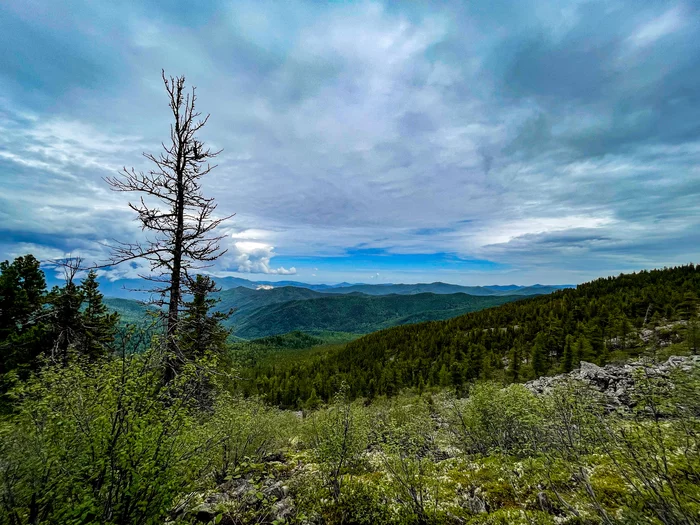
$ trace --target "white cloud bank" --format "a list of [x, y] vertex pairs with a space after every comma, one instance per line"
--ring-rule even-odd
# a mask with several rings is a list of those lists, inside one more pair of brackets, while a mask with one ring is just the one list
[[233, 244], [228, 253], [233, 256], [233, 264], [235, 271], [243, 273], [255, 273], [285, 275], [293, 275], [297, 272], [295, 267], [288, 268], [280, 267], [275, 269], [270, 267], [270, 263], [271, 259], [274, 255], [274, 247], [263, 243], [248, 241], [238, 241]]

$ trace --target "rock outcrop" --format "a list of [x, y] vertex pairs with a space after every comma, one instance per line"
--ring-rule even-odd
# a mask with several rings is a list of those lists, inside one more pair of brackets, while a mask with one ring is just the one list
[[271, 522], [282, 523], [289, 519], [295, 509], [293, 501], [289, 494], [289, 489], [285, 481], [268, 478], [255, 482], [243, 477], [233, 479], [206, 493], [191, 493], [175, 508], [170, 513], [172, 519], [165, 524], [172, 524], [182, 521], [189, 523], [210, 523], [218, 518], [219, 525], [234, 525], [241, 522], [239, 518], [243, 516], [255, 516], [261, 513]]
[[631, 407], [630, 393], [635, 382], [635, 377], [641, 373], [655, 377], [668, 377], [673, 369], [689, 370], [700, 365], [700, 356], [673, 356], [663, 363], [656, 363], [641, 361], [633, 362], [622, 365], [608, 365], [601, 367], [589, 362], [581, 362], [580, 368], [569, 373], [550, 377], [544, 377], [525, 383], [525, 387], [537, 395], [550, 392], [555, 385], [568, 381], [580, 381], [606, 396], [610, 408], [625, 407]]

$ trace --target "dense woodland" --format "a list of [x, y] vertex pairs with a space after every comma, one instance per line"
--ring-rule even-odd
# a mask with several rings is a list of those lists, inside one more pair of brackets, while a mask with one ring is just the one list
[[[216, 311], [229, 314], [223, 321], [224, 326], [230, 329], [232, 338], [248, 340], [297, 331], [308, 333], [329, 332], [346, 332], [362, 335], [388, 327], [430, 320], [448, 319], [462, 314], [520, 299], [523, 295], [474, 296], [464, 293], [440, 294], [436, 293], [394, 294], [375, 296], [361, 293], [333, 294], [311, 290], [300, 286], [284, 286], [268, 289], [239, 287], [214, 292], [211, 296], [217, 300], [214, 307]], [[108, 307], [119, 313], [122, 320], [137, 323], [145, 318], [150, 308], [142, 302], [120, 298], [106, 298]]]
[[66, 362], [70, 353], [77, 353], [93, 359], [110, 354], [116, 333], [119, 315], [108, 310], [98, 289], [97, 274], [92, 270], [78, 283], [73, 268], [66, 267], [66, 285], [47, 290], [45, 276], [38, 261], [31, 254], [0, 263], [0, 357], [0, 375], [6, 377], [11, 372], [26, 377], [29, 372], [37, 368], [42, 360], [49, 360], [53, 362]]
[[[323, 353], [313, 352], [306, 358], [299, 356], [287, 363], [267, 359], [247, 372], [239, 387], [246, 395], [261, 394], [274, 403], [284, 407], [302, 407], [306, 402], [328, 401], [344, 381], [348, 384], [350, 397], [368, 397], [395, 394], [407, 387], [417, 388], [451, 387], [460, 390], [476, 379], [518, 382], [545, 375], [570, 371], [582, 360], [603, 364], [655, 351], [689, 333], [688, 341], [694, 350], [700, 346], [697, 312], [700, 289], [700, 266], [688, 265], [675, 268], [642, 272], [601, 279], [547, 295], [518, 301], [443, 321], [415, 324], [383, 330]], [[642, 329], [651, 329], [648, 344], [639, 336]]]
[[389, 327], [431, 320], [444, 319], [517, 300], [520, 296], [489, 297], [473, 296], [462, 293], [441, 295], [429, 293], [411, 295], [368, 296], [359, 294], [327, 297], [319, 297], [303, 300], [294, 300], [257, 309], [233, 329], [236, 335], [249, 339], [272, 335], [278, 335], [297, 330], [311, 333], [322, 331], [334, 331], [363, 334]]

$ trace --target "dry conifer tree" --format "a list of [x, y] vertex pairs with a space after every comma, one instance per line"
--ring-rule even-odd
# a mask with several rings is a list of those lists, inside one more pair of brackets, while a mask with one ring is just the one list
[[195, 278], [196, 271], [209, 266], [227, 250], [221, 249], [219, 242], [224, 236], [215, 234], [213, 229], [232, 216], [217, 218], [215, 214], [217, 206], [213, 199], [202, 195], [201, 179], [215, 168], [210, 162], [221, 151], [211, 151], [195, 136], [207, 123], [209, 115], [203, 117], [196, 110], [196, 95], [194, 86], [189, 92], [185, 87], [185, 76], [167, 77], [163, 71], [162, 76], [173, 118], [170, 128], [170, 141], [162, 144], [163, 150], [157, 155], [146, 153], [142, 154], [153, 164], [152, 169], [145, 173], [124, 167], [117, 177], [109, 177], [105, 179], [114, 191], [140, 193], [138, 201], [128, 203], [135, 212], [143, 230], [149, 233], [145, 242], [118, 242], [112, 249], [110, 266], [143, 258], [150, 263], [150, 273], [140, 276], [154, 283], [148, 290], [154, 293], [152, 303], [167, 307], [166, 329], [169, 360], [165, 373], [166, 381], [173, 377], [184, 358], [177, 344], [178, 323], [180, 310]]

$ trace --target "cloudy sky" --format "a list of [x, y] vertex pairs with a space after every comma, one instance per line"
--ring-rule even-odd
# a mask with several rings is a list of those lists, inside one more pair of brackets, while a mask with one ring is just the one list
[[[29, 252], [44, 260], [71, 254], [97, 261], [106, 257], [102, 242], [136, 239], [141, 235], [125, 194], [111, 193], [102, 179], [123, 167], [149, 168], [141, 152], [155, 152], [168, 133], [169, 112], [159, 71], [183, 75], [197, 88], [199, 108], [212, 117], [200, 137], [214, 148], [223, 148], [218, 168], [206, 177], [205, 192], [218, 200], [221, 214], [237, 213], [224, 227], [228, 252], [213, 271], [258, 280], [294, 279], [309, 282], [411, 282], [439, 280], [467, 284], [575, 283], [620, 272], [700, 261], [700, 7], [696, 1], [578, 1], [332, 2], [119, 2], [3, 0], [0, 13], [0, 260]], [[114, 268], [111, 278], [132, 275], [136, 268]]]

